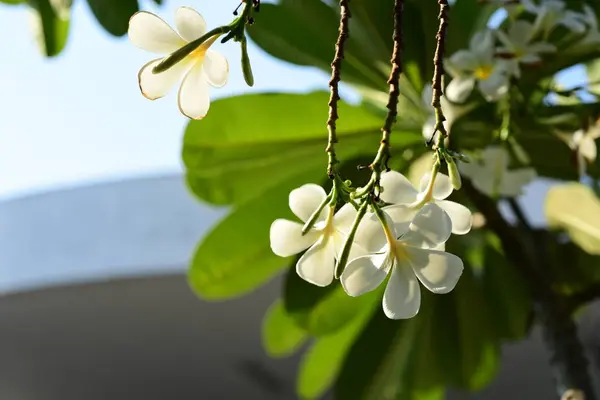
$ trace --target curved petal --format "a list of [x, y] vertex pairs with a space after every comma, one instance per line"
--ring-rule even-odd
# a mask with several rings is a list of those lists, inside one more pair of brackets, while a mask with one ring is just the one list
[[178, 105], [181, 112], [189, 118], [198, 120], [205, 117], [210, 107], [209, 88], [207, 81], [200, 64], [196, 64], [188, 71], [181, 84], [178, 95]]
[[353, 205], [349, 203], [347, 203], [337, 211], [334, 216], [334, 227], [339, 231], [347, 235], [350, 231], [355, 219], [357, 212]]
[[418, 282], [410, 266], [403, 263], [393, 268], [392, 272], [383, 296], [383, 309], [386, 316], [391, 319], [406, 319], [414, 317], [419, 311], [421, 300], [421, 295]]
[[355, 297], [371, 291], [375, 289], [384, 281], [388, 274], [391, 267], [391, 258], [389, 253], [382, 253], [380, 254], [372, 254], [356, 258], [349, 262], [340, 277], [340, 283], [348, 295]]
[[314, 244], [318, 239], [321, 233], [314, 231], [309, 231], [306, 235], [302, 235], [302, 225], [298, 223], [284, 219], [277, 219], [271, 224], [270, 231], [270, 245], [273, 252], [275, 254], [282, 257], [288, 257], [299, 253], [305, 250]]
[[189, 7], [183, 6], [178, 8], [175, 14], [175, 24], [179, 33], [184, 40], [190, 42], [201, 37], [207, 32], [205, 20], [197, 11]]
[[422, 91], [421, 98], [423, 106], [427, 108], [431, 107], [431, 104], [433, 96], [433, 89], [431, 84], [426, 84], [423, 89]]
[[472, 224], [472, 213], [468, 208], [461, 204], [451, 201], [446, 200], [442, 200], [435, 203], [440, 207], [446, 212], [449, 217], [451, 221], [452, 233], [458, 235], [462, 235], [467, 233], [471, 230]]
[[498, 39], [504, 47], [504, 48], [500, 50], [503, 52], [514, 52], [515, 46], [515, 45], [512, 40], [507, 33], [500, 29], [496, 30], [495, 29], [495, 34]]
[[165, 96], [182, 77], [190, 67], [190, 63], [184, 59], [172, 67], [165, 71], [158, 74], [153, 74], [151, 70], [165, 58], [159, 58], [151, 61], [143, 66], [138, 73], [138, 82], [140, 90], [143, 96], [151, 100], [155, 100]]
[[550, 43], [544, 42], [536, 42], [536, 43], [529, 44], [527, 48], [528, 52], [537, 53], [548, 53], [557, 51], [557, 50], [556, 46]]
[[218, 88], [223, 87], [227, 82], [229, 74], [229, 65], [227, 59], [221, 53], [211, 50], [207, 50], [204, 59], [204, 70], [208, 81], [211, 86]]
[[[432, 195], [434, 199], [438, 200], [442, 200], [448, 197], [452, 193], [453, 189], [452, 183], [450, 179], [447, 175], [441, 173], [437, 173], [435, 181], [433, 185], [433, 191]], [[431, 173], [427, 172], [421, 179], [420, 182], [420, 192], [422, 193], [426, 190], [428, 185], [431, 178]]]
[[[377, 217], [373, 214], [369, 212], [362, 220], [358, 228], [354, 238], [355, 242], [369, 253], [376, 253], [384, 251], [384, 249], [389, 248], [387, 239], [383, 228]], [[390, 218], [389, 223], [393, 223]]]
[[296, 272], [301, 278], [310, 283], [322, 287], [327, 286], [333, 282], [335, 265], [335, 252], [333, 240], [329, 237], [325, 236], [321, 236], [319, 240], [303, 254], [296, 264]]
[[[541, 62], [541, 57], [538, 55], [534, 53], [530, 53], [522, 56], [518, 61], [524, 64], [535, 64]], [[518, 77], [520, 76], [518, 75], [514, 75]]]
[[482, 158], [484, 165], [488, 165], [492, 171], [505, 170], [508, 168], [509, 160], [509, 153], [504, 147], [500, 146], [488, 146], [483, 150], [482, 154]]
[[455, 69], [460, 70], [464, 72], [468, 72], [472, 71], [478, 67], [478, 61], [476, 55], [471, 52], [467, 50], [459, 50], [450, 57], [449, 61]]
[[398, 204], [411, 204], [417, 199], [418, 193], [410, 181], [402, 174], [396, 171], [390, 171], [382, 173], [380, 183], [384, 190], [381, 195], [381, 199], [387, 203]]
[[523, 187], [533, 180], [537, 175], [534, 169], [530, 168], [524, 168], [511, 171], [506, 171], [501, 182], [499, 190], [501, 194], [505, 196], [512, 197], [520, 195]]
[[427, 142], [431, 142], [436, 140], [437, 136], [440, 133], [437, 133], [435, 138], [431, 136], [433, 136], [435, 130], [435, 126], [436, 122], [434, 116], [430, 116], [423, 125], [422, 128], [422, 133], [423, 139]]
[[488, 79], [479, 81], [479, 88], [481, 92], [485, 99], [489, 101], [493, 101], [497, 100], [508, 92], [508, 78], [505, 74], [503, 70], [496, 68], [491, 74]]
[[509, 30], [508, 36], [513, 44], [517, 44], [519, 47], [523, 47], [525, 45], [531, 40], [533, 31], [533, 24], [527, 21], [523, 20], [515, 20], [512, 24]]
[[424, 286], [433, 293], [444, 294], [449, 292], [454, 289], [463, 271], [463, 263], [461, 259], [455, 255], [441, 251], [412, 248], [405, 249], [409, 255], [409, 261], [414, 272]]
[[424, 206], [421, 209], [415, 216], [409, 227], [410, 231], [399, 239], [405, 244], [416, 247], [432, 248], [447, 241], [450, 236], [452, 228], [452, 224], [450, 218], [444, 210], [436, 204], [429, 203]]
[[597, 155], [597, 147], [595, 141], [592, 137], [586, 135], [579, 143], [578, 152], [585, 158], [592, 163], [596, 159]]
[[494, 37], [492, 31], [485, 29], [487, 30], [480, 31], [473, 35], [470, 41], [469, 46], [470, 50], [477, 55], [480, 59], [492, 59], [494, 51]]
[[395, 231], [398, 236], [402, 235], [407, 232], [412, 221], [415, 215], [419, 212], [419, 208], [409, 207], [406, 205], [402, 205], [401, 204], [388, 206], [383, 208], [383, 210], [390, 219]]
[[446, 88], [445, 94], [448, 99], [453, 102], [458, 103], [462, 103], [466, 101], [469, 96], [472, 92], [475, 84], [475, 79], [471, 76], [467, 77], [456, 77], [450, 81]]
[[[305, 223], [318, 208], [322, 202], [326, 199], [327, 195], [324, 189], [319, 185], [310, 183], [303, 185], [291, 191], [289, 195], [289, 206], [291, 210], [298, 218]], [[324, 221], [326, 218], [329, 210], [327, 204], [323, 209], [318, 220], [316, 221]]]
[[134, 14], [129, 21], [128, 35], [131, 42], [137, 47], [146, 51], [161, 54], [167, 54], [176, 50], [186, 44], [184, 40], [163, 20], [154, 14], [145, 11], [141, 11]]

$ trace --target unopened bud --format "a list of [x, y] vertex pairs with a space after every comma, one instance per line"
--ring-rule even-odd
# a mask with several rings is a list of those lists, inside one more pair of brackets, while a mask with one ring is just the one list
[[453, 187], [455, 190], [459, 190], [462, 186], [462, 182], [460, 174], [457, 166], [453, 158], [448, 157], [446, 160], [448, 171], [449, 177]]

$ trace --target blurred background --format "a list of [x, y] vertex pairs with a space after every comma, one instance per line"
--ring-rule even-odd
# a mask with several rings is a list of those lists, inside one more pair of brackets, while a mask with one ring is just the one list
[[[9, 400], [182, 399], [294, 399], [297, 358], [270, 360], [261, 347], [260, 326], [264, 312], [281, 291], [279, 278], [244, 299], [209, 304], [196, 298], [187, 286], [184, 273], [197, 242], [227, 211], [200, 203], [189, 194], [183, 181], [180, 157], [182, 133], [187, 120], [178, 112], [173, 95], [151, 103], [140, 95], [135, 74], [150, 56], [132, 46], [125, 38], [115, 39], [100, 29], [85, 2], [77, 1], [73, 5], [70, 38], [64, 52], [52, 59], [41, 57], [29, 31], [27, 8], [0, 5], [0, 46], [5, 57], [0, 66], [0, 287], [0, 398]], [[452, 391], [450, 399], [546, 399], [554, 393], [547, 357], [536, 333], [531, 340], [505, 348], [501, 375], [488, 389], [473, 395]], [[328, 76], [315, 69], [297, 67], [275, 60], [250, 43], [255, 82], [254, 92], [274, 91], [303, 92], [326, 88]], [[203, 14], [210, 27], [230, 20], [235, 1], [194, 0], [193, 6]], [[544, 223], [540, 204], [549, 184], [542, 181], [532, 183], [521, 200], [535, 225]], [[225, 88], [213, 91], [213, 99], [248, 91], [237, 62], [231, 62], [230, 82]], [[600, 350], [592, 332], [600, 330], [600, 318], [591, 309], [581, 319], [583, 340], [598, 355]], [[147, 0], [141, 8], [160, 13], [168, 22], [181, 4], [171, 1], [159, 8]], [[218, 49], [231, 60], [239, 59], [237, 46], [220, 45]], [[576, 85], [580, 76], [574, 70], [564, 76], [564, 84]], [[356, 94], [344, 87], [344, 99], [356, 102]]]

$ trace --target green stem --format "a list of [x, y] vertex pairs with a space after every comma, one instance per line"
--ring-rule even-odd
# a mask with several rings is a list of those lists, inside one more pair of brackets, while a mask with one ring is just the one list
[[354, 240], [355, 235], [362, 220], [366, 213], [369, 202], [365, 200], [359, 209], [352, 226], [350, 232], [347, 237], [345, 242], [340, 256], [335, 268], [335, 278], [338, 279], [341, 275], [347, 264], [349, 256]]

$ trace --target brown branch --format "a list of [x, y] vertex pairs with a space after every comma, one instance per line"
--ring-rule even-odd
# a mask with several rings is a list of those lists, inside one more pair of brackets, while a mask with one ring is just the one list
[[396, 121], [399, 98], [400, 93], [399, 82], [402, 71], [402, 60], [403, 38], [402, 24], [404, 3], [404, 0], [395, 0], [394, 5], [394, 12], [393, 51], [391, 59], [391, 71], [387, 82], [389, 86], [389, 95], [387, 105], [388, 112], [382, 130], [382, 137], [378, 152], [370, 168], [377, 174], [389, 169], [387, 165], [390, 155], [390, 139], [393, 125]]
[[439, 132], [438, 139], [436, 145], [439, 147], [443, 145], [443, 141], [448, 135], [443, 124], [446, 119], [443, 113], [441, 105], [441, 98], [443, 95], [443, 87], [442, 82], [445, 71], [444, 70], [445, 43], [448, 24], [448, 16], [449, 6], [447, 0], [438, 0], [440, 10], [438, 15], [439, 25], [436, 37], [436, 48], [433, 61], [434, 67], [434, 72], [432, 80], [432, 100], [431, 104], [435, 112], [436, 121], [430, 142], [434, 140], [435, 134]]
[[336, 122], [339, 117], [338, 113], [339, 89], [339, 84], [341, 77], [342, 60], [344, 59], [344, 54], [345, 44], [349, 34], [349, 20], [351, 16], [349, 8], [349, 4], [350, 0], [340, 0], [340, 10], [341, 14], [339, 28], [339, 35], [335, 45], [335, 53], [334, 58], [331, 64], [332, 72], [329, 83], [330, 91], [330, 98], [328, 104], [329, 110], [329, 114], [327, 122], [328, 136], [328, 143], [326, 150], [328, 157], [328, 164], [327, 173], [331, 180], [335, 178], [335, 166], [338, 162], [335, 150], [335, 145], [338, 141], [336, 127]]
[[544, 242], [537, 238], [533, 237], [534, 251], [528, 251], [520, 237], [518, 230], [508, 224], [501, 215], [494, 201], [474, 188], [470, 181], [464, 180], [463, 188], [477, 209], [485, 216], [487, 225], [499, 238], [505, 255], [518, 271], [528, 286], [534, 300], [534, 308], [537, 318], [543, 329], [544, 339], [551, 354], [550, 365], [553, 369], [559, 398], [570, 390], [580, 390], [584, 392], [587, 400], [595, 399], [588, 369], [588, 361], [585, 356], [584, 350], [577, 334], [577, 329], [566, 305], [551, 289], [551, 284], [545, 271], [548, 267], [545, 257], [546, 251]]

